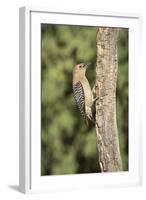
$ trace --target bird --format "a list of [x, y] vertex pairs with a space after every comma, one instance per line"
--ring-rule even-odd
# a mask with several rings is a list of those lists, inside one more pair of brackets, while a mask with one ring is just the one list
[[95, 120], [93, 116], [92, 110], [92, 106], [96, 98], [93, 97], [93, 94], [88, 80], [86, 77], [86, 71], [89, 65], [90, 64], [83, 63], [79, 63], [73, 67], [73, 82], [72, 80], [73, 94], [80, 112], [85, 121], [88, 126], [89, 122], [90, 121], [91, 121], [95, 124], [96, 124]]

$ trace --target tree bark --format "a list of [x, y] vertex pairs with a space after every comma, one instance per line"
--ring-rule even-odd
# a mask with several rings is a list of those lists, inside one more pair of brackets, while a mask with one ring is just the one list
[[117, 48], [118, 28], [105, 28], [103, 27], [98, 29], [96, 41], [97, 49], [96, 75], [96, 96], [99, 98], [96, 102], [96, 121], [97, 125], [96, 128], [97, 142], [97, 146], [99, 157], [99, 163], [101, 172], [108, 172], [121, 171], [123, 170], [122, 166], [122, 162], [120, 153], [118, 133], [117, 125], [116, 112], [116, 87], [117, 77], [118, 63]]

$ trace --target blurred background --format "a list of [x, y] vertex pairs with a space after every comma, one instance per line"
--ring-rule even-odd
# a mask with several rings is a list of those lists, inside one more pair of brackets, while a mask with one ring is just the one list
[[[92, 173], [97, 172], [97, 159], [96, 136], [94, 125], [87, 127], [80, 114], [76, 105], [76, 103], [73, 97], [72, 88], [72, 70], [74, 65], [81, 62], [91, 62], [92, 64], [88, 69], [87, 76], [92, 88], [95, 80], [96, 52], [96, 39], [97, 27], [81, 26], [59, 25], [42, 24], [41, 27], [41, 86], [42, 89], [41, 94], [41, 175], [54, 175], [80, 173]], [[123, 162], [124, 170], [128, 171], [128, 29], [119, 29], [118, 48], [119, 64], [117, 88], [117, 119], [120, 143], [120, 148]]]

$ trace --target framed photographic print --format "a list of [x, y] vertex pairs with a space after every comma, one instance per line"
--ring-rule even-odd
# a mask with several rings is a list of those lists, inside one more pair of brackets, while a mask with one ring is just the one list
[[47, 9], [24, 7], [20, 9], [20, 191], [25, 193], [79, 189], [96, 189], [100, 187], [110, 187], [140, 185], [141, 181], [141, 164], [142, 160], [141, 155], [141, 134], [139, 126], [140, 120], [140, 82], [141, 58], [141, 15], [137, 14], [130, 14], [88, 11], [85, 12], [81, 11], [51, 11]]

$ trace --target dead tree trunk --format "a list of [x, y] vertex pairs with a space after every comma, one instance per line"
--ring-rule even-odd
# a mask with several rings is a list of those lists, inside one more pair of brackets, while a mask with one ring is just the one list
[[105, 172], [122, 171], [122, 162], [120, 153], [118, 133], [117, 125], [116, 112], [116, 89], [117, 75], [118, 65], [117, 46], [118, 28], [98, 28], [97, 37], [97, 52], [96, 75], [96, 94], [99, 98], [96, 103], [96, 120], [97, 124], [96, 128], [97, 142], [97, 146], [99, 157], [99, 163], [101, 172]]

